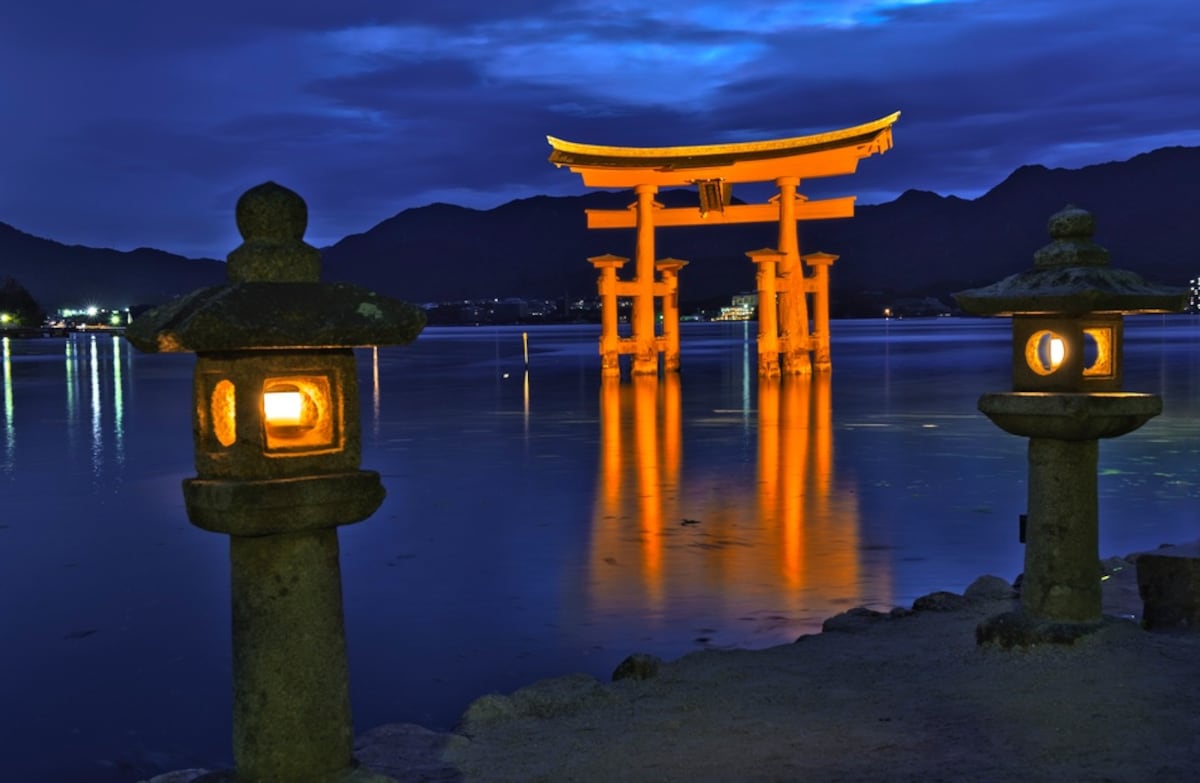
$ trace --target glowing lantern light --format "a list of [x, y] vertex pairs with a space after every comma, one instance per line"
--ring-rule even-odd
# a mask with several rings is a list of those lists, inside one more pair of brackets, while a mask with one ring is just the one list
[[1066, 355], [1066, 342], [1061, 336], [1052, 331], [1043, 329], [1036, 332], [1029, 337], [1025, 344], [1025, 361], [1031, 370], [1040, 375], [1048, 375], [1060, 369]]
[[211, 416], [213, 435], [219, 444], [224, 447], [230, 447], [236, 440], [236, 389], [233, 383], [228, 380], [223, 379], [216, 384], [211, 395]]
[[337, 445], [337, 419], [333, 414], [334, 402], [328, 377], [317, 375], [268, 379], [263, 388], [264, 429], [268, 454], [276, 454], [281, 450], [333, 448]]
[[275, 391], [273, 392], [264, 392], [264, 413], [268, 427], [296, 426], [300, 425], [302, 420], [303, 398], [299, 391]]
[[1061, 337], [1051, 335], [1047, 340], [1049, 359], [1049, 366], [1051, 370], [1057, 369], [1062, 363], [1065, 353], [1065, 343]]

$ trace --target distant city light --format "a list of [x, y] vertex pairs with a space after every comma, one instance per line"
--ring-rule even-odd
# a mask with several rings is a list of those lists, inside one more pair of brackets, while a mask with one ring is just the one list
[[57, 310], [55, 317], [47, 321], [48, 325], [58, 329], [121, 329], [131, 321], [131, 316], [129, 308], [109, 308], [96, 305], [89, 305], [82, 308], [64, 308]]

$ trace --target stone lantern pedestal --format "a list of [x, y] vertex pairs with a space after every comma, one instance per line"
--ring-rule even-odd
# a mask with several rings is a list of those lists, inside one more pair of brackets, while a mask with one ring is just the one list
[[1101, 619], [1101, 589], [1098, 566], [1098, 440], [1127, 434], [1161, 412], [1161, 398], [1150, 394], [1124, 393], [1069, 394], [1065, 393], [987, 393], [980, 398], [978, 408], [1004, 431], [1030, 439], [1028, 449], [1028, 497], [1024, 570], [1021, 585], [1021, 608], [1030, 618], [1057, 623], [1099, 623]]

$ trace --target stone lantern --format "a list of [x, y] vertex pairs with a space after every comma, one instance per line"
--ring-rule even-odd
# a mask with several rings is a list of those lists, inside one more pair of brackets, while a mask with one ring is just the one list
[[353, 346], [408, 344], [420, 333], [425, 321], [420, 309], [349, 284], [319, 283], [320, 252], [303, 241], [308, 214], [302, 197], [270, 181], [249, 190], [238, 200], [235, 218], [244, 243], [228, 255], [228, 283], [199, 290], [146, 313], [130, 324], [125, 336], [142, 352], [196, 352], [192, 417], [197, 477], [183, 482], [188, 519], [202, 529], [230, 535], [234, 698], [233, 737], [234, 771], [206, 775], [205, 781], [316, 783], [388, 780], [358, 768], [352, 754], [353, 739], [343, 621], [337, 527], [363, 520], [376, 510], [385, 496], [378, 472], [362, 470], [359, 404]]
[[1150, 285], [1133, 272], [1110, 268], [1107, 250], [1093, 243], [1094, 221], [1090, 213], [1070, 205], [1050, 218], [1048, 228], [1052, 242], [1035, 253], [1033, 268], [988, 286], [954, 294], [962, 311], [980, 316], [1012, 316], [1012, 392], [983, 394], [977, 407], [1004, 431], [1030, 439], [1025, 557], [1019, 613], [997, 617], [980, 627], [980, 640], [1022, 644], [1040, 641], [1070, 641], [1101, 623], [1097, 504], [1098, 439], [1117, 437], [1132, 431], [1161, 412], [1162, 402], [1157, 395], [1121, 391], [1123, 314], [1177, 312], [1185, 307], [1185, 291]]

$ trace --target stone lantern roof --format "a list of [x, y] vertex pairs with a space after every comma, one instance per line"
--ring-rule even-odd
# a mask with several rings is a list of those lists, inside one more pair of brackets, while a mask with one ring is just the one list
[[953, 294], [958, 306], [969, 314], [985, 316], [1007, 316], [1017, 314], [1050, 314], [1077, 316], [1092, 313], [1161, 313], [1182, 311], [1186, 305], [1186, 290], [1150, 284], [1134, 272], [1110, 267], [1108, 251], [1091, 241], [1096, 224], [1090, 213], [1071, 204], [1049, 218], [1048, 230], [1053, 242], [1036, 251], [1032, 268], [990, 285]]
[[208, 352], [261, 349], [324, 348], [407, 344], [416, 338], [426, 322], [422, 309], [351, 284], [320, 282], [320, 252], [302, 240], [307, 224], [307, 208], [301, 196], [271, 181], [246, 191], [237, 202], [236, 220], [244, 242], [227, 256], [228, 283], [199, 289], [141, 315], [127, 329], [126, 338], [143, 352]]

